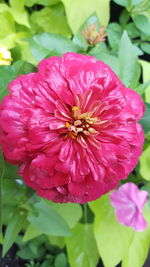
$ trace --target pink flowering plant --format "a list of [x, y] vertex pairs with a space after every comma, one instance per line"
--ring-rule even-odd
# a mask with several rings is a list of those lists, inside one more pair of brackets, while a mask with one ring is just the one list
[[[21, 266], [90, 267], [102, 266], [109, 267], [121, 266], [126, 267], [142, 267], [148, 254], [150, 239], [150, 205], [149, 201], [150, 185], [150, 92], [148, 72], [150, 68], [148, 62], [140, 58], [148, 48], [146, 29], [138, 23], [138, 16], [145, 16], [140, 13], [140, 1], [130, 6], [126, 4], [119, 18], [120, 23], [110, 23], [97, 12], [91, 14], [91, 7], [89, 2], [89, 14], [85, 15], [78, 25], [70, 16], [76, 9], [73, 3], [63, 0], [61, 4], [56, 1], [51, 5], [46, 1], [35, 1], [33, 5], [27, 1], [22, 11], [24, 15], [22, 19], [15, 15], [14, 1], [10, 1], [10, 7], [5, 3], [3, 7], [14, 16], [15, 23], [21, 24], [20, 29], [31, 27], [26, 33], [20, 32], [15, 37], [17, 44], [10, 38], [8, 43], [6, 38], [0, 38], [0, 59], [4, 66], [0, 66], [0, 141], [1, 152], [0, 175], [0, 240], [3, 258], [17, 244], [17, 255], [23, 261]], [[55, 30], [49, 26], [48, 17], [56, 16], [56, 26]], [[135, 42], [137, 32], [142, 32], [140, 42]], [[102, 1], [98, 1], [99, 8], [103, 8]], [[28, 21], [27, 12], [33, 12]], [[39, 11], [33, 11], [35, 3]], [[43, 19], [46, 11], [46, 22], [42, 23]], [[61, 14], [62, 10], [66, 12], [66, 16]], [[133, 20], [132, 27], [129, 18]], [[122, 1], [116, 0], [117, 5]], [[93, 12], [97, 9], [95, 4]], [[85, 10], [82, 6], [81, 13]], [[40, 11], [41, 5], [45, 5]]]

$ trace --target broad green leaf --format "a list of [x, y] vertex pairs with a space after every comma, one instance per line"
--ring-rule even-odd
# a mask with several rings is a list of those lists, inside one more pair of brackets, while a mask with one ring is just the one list
[[107, 25], [109, 21], [109, 6], [110, 0], [92, 0], [94, 1], [88, 0], [72, 0], [74, 1], [66, 0], [62, 0], [62, 1], [64, 4], [68, 21], [69, 24], [74, 34], [78, 31], [80, 27], [90, 15], [96, 12], [99, 18], [101, 24]]
[[141, 48], [145, 53], [150, 54], [150, 44], [148, 42], [144, 42], [140, 45], [141, 47]]
[[25, 0], [25, 5], [29, 7], [31, 7], [36, 4], [42, 5], [45, 6], [52, 6], [57, 4], [61, 1], [59, 0]]
[[45, 33], [41, 33], [43, 34], [40, 34], [28, 39], [30, 46], [31, 52], [34, 57], [38, 62], [48, 56], [60, 56], [64, 53], [69, 52], [78, 52], [78, 50], [79, 48], [71, 42], [72, 41], [62, 36], [55, 34]]
[[25, 6], [30, 7], [32, 7], [35, 3], [36, 5], [37, 0], [25, 0]]
[[60, 254], [56, 256], [55, 261], [55, 267], [66, 267], [67, 265], [67, 259], [65, 254], [64, 253], [60, 253]]
[[9, 179], [21, 179], [21, 178], [18, 174], [18, 166], [10, 164], [5, 161], [5, 165], [4, 163], [5, 167], [4, 174], [4, 178]]
[[35, 204], [34, 207], [35, 210], [37, 214], [39, 215], [29, 214], [28, 219], [30, 223], [40, 231], [48, 235], [61, 236], [67, 236], [71, 235], [70, 229], [69, 228], [65, 220], [49, 205], [44, 201], [41, 200], [40, 202]]
[[124, 225], [119, 224], [114, 214], [114, 208], [110, 204], [109, 196], [108, 194], [95, 201], [90, 203], [90, 206], [95, 215], [94, 232], [98, 247], [100, 255], [102, 258], [105, 267], [115, 267], [122, 260], [122, 267], [131, 267], [129, 266], [139, 267], [143, 266], [146, 257], [149, 249], [150, 235], [150, 228], [149, 224], [150, 220], [150, 210], [145, 205], [144, 209], [146, 208], [145, 213], [144, 211], [144, 216], [148, 223], [148, 227], [144, 231], [140, 232], [135, 231], [129, 227], [125, 227]]
[[[70, 228], [73, 228], [77, 223], [81, 217], [82, 215], [82, 209], [80, 205], [72, 203], [63, 204], [59, 204], [52, 202], [50, 202], [50, 205], [55, 211], [63, 217], [68, 224]], [[47, 202], [48, 203], [49, 205], [49, 202]]]
[[4, 96], [8, 94], [8, 92], [7, 87], [10, 81], [13, 80], [14, 76], [14, 72], [12, 66], [0, 66], [0, 101], [2, 100]]
[[23, 226], [25, 222], [26, 217], [26, 213], [23, 211], [17, 210], [12, 213], [9, 219], [9, 221], [6, 230], [3, 242], [3, 256], [5, 255], [11, 246], [14, 242], [18, 233], [19, 233]]
[[[6, 217], [7, 213], [7, 207], [9, 210], [9, 206], [12, 210], [13, 213], [14, 208], [21, 204], [21, 203], [26, 201], [27, 196], [26, 195], [27, 188], [26, 187], [20, 179], [19, 183], [18, 180], [10, 179], [6, 179], [6, 177], [3, 181], [3, 197], [4, 211], [4, 216], [6, 220], [6, 224], [8, 220], [8, 217]], [[23, 206], [22, 208], [24, 209]], [[12, 200], [13, 198], [13, 202]]]
[[4, 38], [0, 39], [1, 46], [2, 44], [5, 47], [9, 48], [9, 49], [14, 47], [18, 41], [24, 38], [27, 38], [29, 36], [28, 32], [11, 32], [11, 33], [5, 36]]
[[146, 109], [146, 110], [143, 117], [140, 121], [140, 123], [141, 123], [145, 134], [147, 134], [150, 130], [150, 122], [149, 124], [150, 120], [150, 103], [145, 103]]
[[67, 20], [65, 15], [57, 14], [54, 9], [48, 7], [43, 9], [42, 10], [33, 12], [31, 16], [31, 20], [33, 27], [39, 31], [37, 32], [47, 32], [51, 33], [60, 34], [67, 37], [71, 37], [71, 31], [68, 25]]
[[[118, 224], [115, 217], [113, 207], [110, 206], [109, 197], [107, 194], [99, 199], [89, 204], [91, 208], [95, 215], [94, 228], [94, 233], [97, 244], [98, 249], [101, 257], [105, 266], [106, 267], [114, 267], [121, 261], [122, 257], [122, 242], [120, 234], [118, 227]], [[114, 243], [115, 245], [115, 250], [114, 247]]]
[[0, 13], [3, 13], [5, 11], [9, 11], [10, 13], [10, 7], [6, 4], [2, 3], [1, 5], [0, 3]]
[[26, 230], [22, 240], [24, 242], [26, 242], [42, 234], [42, 232], [37, 228], [31, 224], [30, 223]]
[[84, 224], [86, 225], [81, 224], [77, 224], [75, 228], [72, 230], [73, 234], [70, 238], [65, 238], [65, 240], [69, 262], [71, 267], [92, 267], [96, 266], [99, 257], [95, 240], [93, 234], [93, 226], [90, 224]]
[[[41, 244], [40, 240], [36, 239], [33, 240], [28, 242], [29, 243], [21, 244], [19, 245], [20, 249], [17, 252], [17, 256], [20, 258], [28, 260], [40, 258], [40, 257], [44, 256], [45, 252], [45, 247]], [[42, 243], [44, 243], [45, 239], [44, 239]]]
[[3, 198], [2, 194], [3, 190], [3, 183], [4, 167], [4, 161], [2, 152], [0, 150], [0, 234], [2, 237], [2, 229], [3, 213]]
[[[150, 63], [144, 60], [140, 60], [140, 63], [142, 67], [143, 71], [143, 81], [146, 82], [150, 79]], [[150, 85], [149, 85], [146, 90], [145, 93], [145, 98], [146, 102], [150, 103]]]
[[61, 1], [59, 0], [36, 0], [36, 3], [39, 4], [46, 6], [52, 6], [57, 4]]
[[130, 14], [128, 13], [126, 9], [123, 9], [123, 10], [119, 18], [119, 21], [120, 23], [123, 27], [126, 26], [126, 25], [128, 22], [130, 18]]
[[130, 0], [112, 0], [119, 5], [126, 7], [130, 4]]
[[16, 33], [14, 20], [10, 12], [9, 11], [5, 11], [2, 13], [0, 13], [0, 25], [3, 25], [3, 27], [0, 27], [0, 39], [4, 38], [10, 34], [15, 33], [15, 31]]
[[[125, 250], [124, 248], [124, 253], [122, 261], [122, 267], [128, 267], [132, 266], [137, 267], [142, 267], [147, 257], [149, 251], [150, 239], [150, 224], [144, 231], [140, 232], [134, 232], [134, 235], [131, 242], [129, 243], [127, 248]], [[147, 204], [144, 209], [144, 216], [148, 224], [150, 223], [150, 210]]]
[[10, 0], [11, 11], [14, 18], [17, 23], [22, 24], [28, 27], [30, 27], [30, 25], [28, 19], [28, 15], [24, 7], [25, 3], [25, 0]]
[[[30, 63], [34, 65], [37, 65], [37, 62], [32, 55], [29, 47], [29, 42], [22, 40], [18, 40], [16, 45], [14, 49], [19, 51], [17, 51], [19, 54], [19, 60], [21, 57], [21, 59]], [[13, 57], [16, 59], [16, 56]]]
[[142, 95], [146, 92], [144, 91], [148, 91], [146, 89], [148, 88], [150, 84], [150, 80], [148, 81], [143, 83], [139, 85], [134, 89], [138, 94]]
[[48, 238], [51, 244], [55, 246], [59, 246], [57, 247], [63, 248], [65, 245], [65, 241], [64, 237], [56, 236], [48, 236]]
[[12, 67], [13, 67], [15, 74], [16, 77], [22, 74], [27, 74], [33, 72], [37, 71], [36, 70], [36, 67], [30, 63], [22, 60], [17, 61], [16, 63], [14, 63]]
[[112, 55], [111, 55], [105, 51], [102, 50], [100, 46], [99, 49], [97, 47], [95, 48], [90, 51], [90, 55], [94, 55], [92, 56], [96, 57], [97, 60], [101, 60], [103, 61], [112, 68], [112, 69], [118, 76], [119, 70], [119, 65], [118, 58]]
[[110, 23], [107, 30], [108, 34], [108, 38], [109, 44], [111, 47], [112, 48], [116, 50], [118, 49], [119, 42], [121, 38], [122, 34], [122, 30], [121, 26], [117, 23]]
[[138, 62], [137, 53], [137, 52], [135, 48], [132, 44], [126, 32], [127, 31], [125, 31], [122, 36], [119, 47], [119, 67], [120, 69], [119, 76], [121, 80], [127, 87], [131, 87], [133, 89], [138, 86], [137, 85], [138, 81], [140, 77], [140, 66]]
[[144, 0], [130, 0], [133, 5], [138, 5], [139, 4]]
[[149, 180], [150, 182], [150, 146], [148, 146], [144, 151], [140, 158], [140, 172], [142, 176], [145, 180]]
[[123, 6], [132, 10], [133, 6], [135, 5], [135, 6], [141, 3], [143, 0], [112, 0], [119, 5]]
[[136, 28], [135, 24], [131, 22], [132, 23], [128, 23], [124, 28], [127, 32], [130, 38], [138, 38], [136, 37], [140, 36], [140, 31]]
[[150, 35], [150, 11], [149, 14], [143, 15], [145, 14], [140, 14], [135, 16], [134, 18], [134, 22], [137, 28], [143, 32], [149, 35]]

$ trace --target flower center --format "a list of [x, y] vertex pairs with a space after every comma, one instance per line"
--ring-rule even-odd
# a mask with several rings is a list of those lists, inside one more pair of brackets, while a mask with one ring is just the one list
[[92, 117], [93, 113], [94, 112], [91, 112], [81, 113], [78, 107], [77, 106], [73, 106], [75, 107], [72, 107], [72, 120], [68, 122], [66, 122], [66, 126], [68, 130], [68, 134], [72, 139], [76, 139], [76, 137], [80, 135], [84, 135], [89, 136], [90, 134], [94, 134], [99, 133], [93, 128], [93, 124], [97, 122], [98, 120], [98, 118], [96, 117]]

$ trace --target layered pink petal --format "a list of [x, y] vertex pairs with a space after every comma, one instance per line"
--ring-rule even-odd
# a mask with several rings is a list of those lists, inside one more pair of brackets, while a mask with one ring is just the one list
[[[5, 97], [0, 106], [0, 143], [6, 159], [13, 164], [18, 164], [20, 174], [28, 185], [32, 187], [41, 196], [52, 200], [56, 202], [61, 202], [65, 203], [69, 201], [82, 203], [93, 200], [97, 198], [116, 187], [121, 179], [125, 179], [135, 167], [142, 152], [142, 147], [144, 140], [144, 135], [141, 126], [137, 121], [143, 114], [144, 106], [140, 96], [135, 92], [125, 87], [111, 69], [103, 61], [97, 61], [94, 57], [72, 53], [66, 53], [61, 58], [57, 57], [51, 57], [40, 62], [38, 66], [38, 72], [20, 76], [9, 84], [9, 95]], [[145, 202], [144, 194], [140, 197], [141, 203]]]

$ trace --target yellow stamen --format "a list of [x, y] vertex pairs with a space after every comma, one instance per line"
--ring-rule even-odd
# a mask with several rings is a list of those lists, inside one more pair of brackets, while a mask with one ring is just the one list
[[74, 106], [73, 108], [72, 106], [72, 111], [78, 111], [80, 109], [76, 106]]
[[70, 125], [67, 121], [66, 124], [66, 126], [67, 128], [71, 126], [71, 123]]

